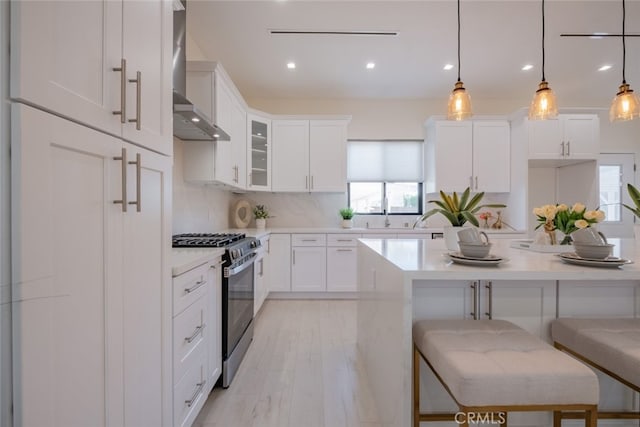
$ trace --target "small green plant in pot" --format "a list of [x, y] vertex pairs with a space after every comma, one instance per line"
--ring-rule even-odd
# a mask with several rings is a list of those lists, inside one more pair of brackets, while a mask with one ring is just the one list
[[[630, 183], [628, 183], [627, 186], [628, 193], [634, 205], [633, 207], [626, 204], [622, 205], [629, 210], [640, 220], [640, 191]], [[634, 228], [634, 231], [636, 239], [640, 239], [640, 221], [636, 221]]]
[[352, 228], [353, 226], [353, 217], [355, 213], [353, 209], [351, 207], [347, 207], [339, 210], [339, 213], [342, 218], [342, 227], [345, 228]]
[[265, 228], [266, 224], [266, 219], [270, 217], [269, 213], [265, 205], [256, 205], [253, 210], [253, 213], [256, 220], [256, 227], [259, 228]]
[[480, 225], [475, 214], [484, 208], [506, 208], [505, 204], [479, 204], [484, 196], [484, 191], [471, 196], [471, 191], [468, 186], [460, 196], [455, 192], [449, 195], [440, 190], [440, 200], [429, 200], [428, 203], [434, 203], [436, 207], [428, 211], [418, 218], [414, 224], [414, 227], [428, 218], [436, 214], [442, 214], [450, 223], [452, 227], [445, 227], [444, 233], [445, 241], [449, 250], [458, 250], [457, 241], [457, 229], [454, 227], [462, 227], [467, 221], [477, 227]]

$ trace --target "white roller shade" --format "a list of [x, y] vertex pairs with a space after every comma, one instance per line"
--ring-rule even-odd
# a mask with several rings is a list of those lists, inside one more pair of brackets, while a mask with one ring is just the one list
[[348, 166], [347, 177], [349, 182], [423, 182], [423, 141], [404, 140], [398, 141], [349, 140], [348, 145]]

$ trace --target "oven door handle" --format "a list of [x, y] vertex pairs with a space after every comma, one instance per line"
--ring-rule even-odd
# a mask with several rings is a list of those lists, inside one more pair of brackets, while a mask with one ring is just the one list
[[224, 278], [228, 278], [239, 273], [253, 265], [254, 258], [258, 255], [255, 253], [253, 253], [246, 257], [245, 256], [245, 261], [240, 265], [236, 267], [232, 268], [226, 267], [224, 269]]

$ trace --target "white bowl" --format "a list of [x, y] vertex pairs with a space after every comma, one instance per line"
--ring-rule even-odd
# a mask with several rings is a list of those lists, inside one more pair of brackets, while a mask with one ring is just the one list
[[478, 258], [484, 258], [488, 256], [492, 245], [491, 243], [467, 243], [459, 241], [458, 243], [460, 250], [463, 255], [467, 257]]
[[611, 255], [611, 252], [614, 245], [612, 244], [603, 244], [601, 245], [574, 243], [573, 244], [576, 254], [582, 258], [600, 259], [604, 259]]

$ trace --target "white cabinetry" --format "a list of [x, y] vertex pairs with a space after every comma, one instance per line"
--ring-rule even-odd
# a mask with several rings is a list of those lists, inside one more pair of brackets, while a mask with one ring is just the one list
[[527, 122], [529, 141], [529, 159], [597, 159], [599, 154], [599, 120], [596, 114], [560, 114], [557, 119]]
[[321, 292], [326, 291], [326, 235], [322, 234], [293, 234], [291, 240], [292, 249], [291, 254], [291, 290], [295, 292]]
[[430, 124], [427, 129], [426, 160], [427, 164], [426, 173], [426, 193], [433, 193], [441, 190], [447, 192], [462, 191], [469, 186], [473, 191], [498, 192], [510, 192], [510, 166], [511, 162], [510, 151], [510, 129], [509, 124], [506, 120], [468, 121], [438, 121]]
[[272, 125], [273, 157], [273, 178], [272, 187], [273, 191], [323, 192], [344, 192], [346, 188], [346, 132], [347, 120], [298, 120], [273, 120]]
[[269, 269], [268, 262], [269, 264], [270, 240], [269, 236], [260, 237], [261, 246], [259, 247], [255, 261], [254, 276], [254, 316], [258, 313], [264, 302], [264, 301], [269, 293], [269, 281], [267, 273]]
[[172, 11], [170, 2], [158, 0], [150, 1], [116, 1], [104, 0], [87, 2], [12, 2], [11, 15], [11, 95], [13, 99], [30, 104], [162, 153], [172, 153], [171, 86], [172, 64]]
[[247, 114], [248, 143], [247, 166], [248, 177], [247, 184], [247, 189], [261, 191], [267, 191], [271, 190], [271, 165], [272, 161], [271, 134], [271, 120], [255, 114]]
[[270, 292], [291, 292], [291, 235], [287, 234], [271, 234], [269, 241], [269, 262], [267, 265], [267, 276], [269, 279], [269, 283], [268, 287]]
[[362, 235], [348, 234], [329, 234], [327, 237], [327, 291], [339, 291], [337, 292], [351, 291], [355, 292], [357, 289], [357, 240]]
[[189, 427], [203, 406], [209, 393], [220, 375], [222, 366], [221, 333], [221, 306], [220, 261], [219, 257], [173, 278], [173, 376], [174, 418], [173, 425], [177, 427]]
[[[24, 105], [14, 104], [12, 108], [12, 147], [13, 243], [13, 350], [20, 363], [14, 363], [14, 404], [15, 425], [26, 426], [61, 425], [68, 426], [107, 425], [140, 426], [167, 426], [171, 424], [171, 330], [171, 284], [167, 255], [170, 250], [171, 159]], [[130, 161], [140, 161], [135, 166], [120, 160], [125, 153]], [[127, 204], [113, 202], [125, 199]], [[137, 200], [139, 205], [128, 204]]]

